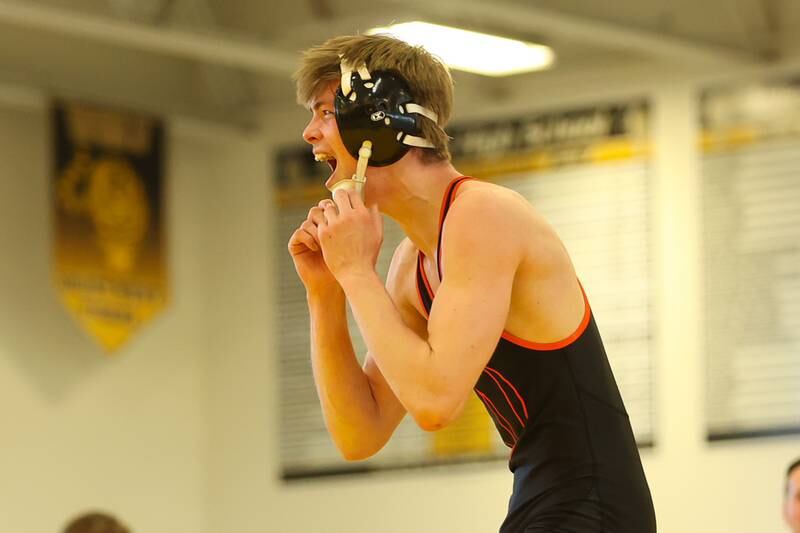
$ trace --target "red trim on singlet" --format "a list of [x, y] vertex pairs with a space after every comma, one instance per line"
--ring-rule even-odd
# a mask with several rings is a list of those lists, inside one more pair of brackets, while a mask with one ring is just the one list
[[512, 446], [516, 445], [518, 437], [514, 431], [510, 428], [511, 424], [503, 416], [493, 403], [489, 397], [480, 391], [475, 389], [476, 394], [479, 395], [486, 405], [492, 409], [497, 415], [499, 417], [498, 421], [502, 427], [506, 430], [511, 437], [513, 442]]
[[570, 345], [581, 336], [589, 324], [591, 317], [591, 309], [586, 295], [581, 284], [581, 290], [584, 302], [584, 315], [582, 320], [577, 329], [567, 337], [559, 341], [548, 343], [544, 343], [534, 342], [519, 338], [504, 330], [501, 336], [508, 341], [519, 346], [530, 349], [541, 351], [550, 351], [560, 349]]
[[484, 373], [496, 384], [498, 388], [501, 392], [512, 411], [517, 419], [524, 428], [525, 423], [517, 412], [510, 399], [506, 393], [504, 388], [501, 386], [499, 381], [495, 378], [493, 374], [484, 370]]
[[[582, 286], [579, 282], [584, 302], [584, 315], [577, 329], [570, 335], [560, 341], [545, 343], [530, 341], [516, 336], [506, 330], [502, 332], [501, 337], [509, 342], [524, 348], [541, 351], [551, 351], [563, 348], [571, 344], [583, 334], [591, 319], [591, 310], [588, 299]], [[439, 232], [436, 267], [441, 283], [442, 275], [440, 261], [443, 247], [442, 232], [445, 216], [457, 193], [459, 187], [465, 182], [474, 179], [467, 176], [461, 176], [451, 181], [445, 192], [440, 209], [439, 226]], [[425, 286], [432, 303], [435, 297], [423, 263], [424, 253], [420, 250], [418, 254], [418, 268], [422, 275]], [[420, 297], [420, 301], [426, 317], [430, 317], [418, 286], [417, 291]]]
[[443, 243], [443, 238], [442, 234], [444, 221], [449, 208], [451, 206], [460, 186], [465, 182], [474, 179], [466, 176], [461, 176], [451, 181], [444, 196], [442, 205], [440, 209], [440, 213], [437, 249], [436, 266], [440, 282], [442, 281], [443, 275], [441, 266], [441, 262]]
[[511, 382], [507, 379], [497, 370], [488, 366], [486, 366], [484, 370], [495, 374], [507, 384], [514, 392], [516, 396], [520, 402], [522, 406], [526, 422], [529, 417], [525, 402], [521, 395]]
[[446, 188], [441, 202], [440, 209], [438, 225], [439, 232], [437, 234], [437, 240], [440, 234], [443, 224], [447, 206], [449, 205], [448, 201], [450, 194], [451, 189], [454, 185], [461, 177], [451, 180], [451, 181]]
[[[465, 176], [460, 176], [452, 180], [446, 188], [440, 208], [440, 212], [438, 225], [437, 248], [436, 252], [437, 256], [436, 267], [441, 281], [441, 270], [439, 266], [441, 242], [441, 232], [445, 216], [459, 185], [465, 181], [473, 179]], [[417, 267], [421, 274], [429, 297], [432, 303], [434, 298], [434, 294], [423, 263], [423, 259], [427, 256], [420, 250], [418, 250], [418, 263]], [[429, 313], [426, 307], [424, 299], [417, 282], [417, 292], [419, 296], [421, 305], [426, 317], [429, 318]]]
[[434, 298], [434, 292], [432, 288], [426, 273], [424, 266], [423, 260], [424, 254], [419, 257], [419, 267], [426, 289], [431, 300], [435, 299]]
[[429, 316], [423, 296], [418, 281], [416, 284], [417, 293], [419, 297], [421, 308], [427, 320], [429, 318]]

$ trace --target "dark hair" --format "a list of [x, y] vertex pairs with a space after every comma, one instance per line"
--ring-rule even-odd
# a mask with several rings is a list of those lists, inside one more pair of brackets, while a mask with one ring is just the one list
[[799, 467], [800, 467], [800, 457], [791, 463], [788, 467], [786, 472], [785, 481], [784, 494], [788, 497], [789, 483], [790, 477], [793, 471]]
[[112, 516], [101, 512], [90, 512], [77, 517], [70, 522], [65, 529], [63, 533], [130, 533], [129, 529]]

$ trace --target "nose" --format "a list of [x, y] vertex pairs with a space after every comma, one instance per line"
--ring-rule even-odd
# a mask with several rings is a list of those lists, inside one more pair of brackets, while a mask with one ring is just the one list
[[308, 124], [303, 131], [302, 135], [304, 140], [308, 143], [313, 145], [319, 141], [321, 137], [319, 129], [317, 126], [317, 121], [313, 118]]

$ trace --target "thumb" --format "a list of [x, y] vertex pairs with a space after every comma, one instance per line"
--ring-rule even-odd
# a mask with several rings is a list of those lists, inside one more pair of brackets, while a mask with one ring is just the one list
[[377, 208], [375, 208], [372, 214], [373, 218], [373, 222], [376, 229], [381, 235], [381, 240], [383, 237], [383, 216]]
[[382, 216], [379, 210], [377, 205], [372, 205], [369, 209], [371, 217], [374, 221], [378, 222], [378, 221], [382, 222]]

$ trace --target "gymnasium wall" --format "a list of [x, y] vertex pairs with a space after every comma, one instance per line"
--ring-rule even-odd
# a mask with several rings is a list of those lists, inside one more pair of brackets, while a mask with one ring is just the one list
[[[170, 122], [168, 208], [172, 293], [170, 307], [115, 357], [106, 357], [78, 329], [59, 304], [49, 281], [48, 126], [42, 98], [27, 104], [0, 101], [0, 422], [0, 531], [27, 533], [56, 531], [70, 516], [88, 507], [112, 510], [136, 532], [193, 533], [299, 532], [303, 533], [494, 532], [504, 515], [512, 479], [503, 463], [283, 484], [278, 478], [275, 345], [275, 250], [269, 156], [275, 148], [298, 138], [307, 115], [288, 102], [265, 113], [265, 131], [246, 135], [223, 128], [177, 120]], [[479, 94], [458, 95], [457, 113], [466, 118], [499, 116], [631, 96], [647, 96], [651, 102], [655, 154], [653, 208], [655, 229], [657, 350], [655, 447], [642, 452], [662, 532], [746, 533], [781, 531], [780, 506], [783, 469], [800, 451], [800, 437], [788, 437], [709, 444], [704, 441], [704, 362], [702, 348], [699, 201], [700, 171], [697, 146], [697, 89], [715, 76], [708, 73], [623, 69], [541, 79], [535, 86], [514, 88], [494, 102]], [[761, 71], [727, 72], [729, 79], [756, 80]]]

